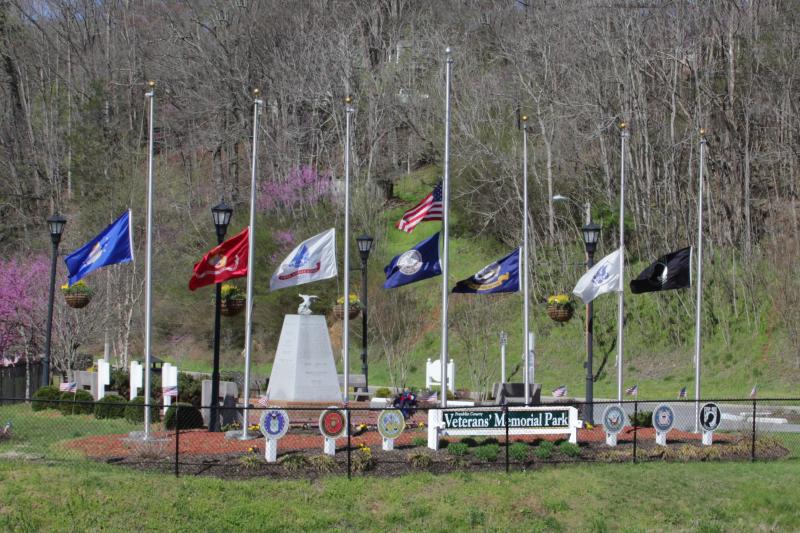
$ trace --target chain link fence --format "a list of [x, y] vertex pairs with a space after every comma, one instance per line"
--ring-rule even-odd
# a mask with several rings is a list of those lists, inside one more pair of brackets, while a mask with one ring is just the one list
[[[128, 402], [114, 395], [95, 403], [77, 392], [72, 399], [32, 400], [5, 400], [0, 406], [0, 459], [100, 462], [127, 468], [195, 476], [207, 475], [229, 478], [273, 477], [277, 478], [314, 477], [322, 475], [394, 475], [422, 471], [434, 472], [497, 470], [520, 471], [552, 463], [757, 460], [797, 459], [800, 455], [800, 398], [642, 401], [549, 404], [528, 410], [518, 407], [493, 406], [447, 408], [445, 417], [437, 407], [421, 407], [383, 421], [384, 434], [401, 431], [390, 444], [377, 430], [383, 409], [354, 404], [324, 416], [325, 407], [249, 407], [247, 424], [242, 424], [242, 408], [221, 408], [222, 432], [209, 433], [201, 410], [189, 404], [165, 405]], [[518, 420], [531, 412], [567, 410], [574, 409], [582, 421], [571, 442], [568, 428], [558, 433], [536, 424], [546, 422], [544, 415], [524, 423]], [[456, 424], [453, 420], [494, 421], [490, 428], [462, 429], [444, 428], [446, 422]], [[431, 420], [438, 429], [438, 450], [431, 449]], [[261, 433], [261, 424], [266, 428], [280, 438], [269, 441]], [[704, 443], [703, 426], [714, 426], [713, 436]], [[145, 439], [144, 416], [148, 410], [152, 419]], [[274, 443], [275, 462], [266, 461]], [[321, 424], [332, 438], [323, 437]]]

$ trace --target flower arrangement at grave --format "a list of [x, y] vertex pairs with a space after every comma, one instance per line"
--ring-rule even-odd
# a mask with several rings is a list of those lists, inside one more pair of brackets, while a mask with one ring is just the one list
[[575, 303], [569, 295], [565, 294], [556, 294], [547, 298], [547, 315], [553, 320], [557, 322], [566, 322], [570, 320], [574, 313]]
[[[361, 310], [361, 302], [356, 294], [351, 293], [349, 296], [348, 315], [350, 319], [356, 318], [359, 314]], [[333, 309], [335, 316], [339, 319], [343, 319], [344, 315], [344, 296], [337, 298], [337, 302]]]
[[244, 310], [246, 301], [246, 296], [243, 290], [235, 284], [229, 283], [223, 283], [221, 287], [221, 296], [220, 300], [221, 304], [221, 314], [225, 316], [236, 316]]
[[61, 290], [67, 304], [68, 305], [73, 308], [79, 309], [87, 306], [91, 300], [94, 291], [82, 281], [79, 281], [71, 285], [66, 284], [61, 286]]

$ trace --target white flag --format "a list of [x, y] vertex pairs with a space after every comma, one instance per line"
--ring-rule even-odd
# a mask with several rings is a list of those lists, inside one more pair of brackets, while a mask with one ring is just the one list
[[271, 279], [270, 286], [271, 291], [287, 287], [337, 277], [337, 268], [335, 250], [335, 227], [324, 232], [304, 241], [292, 251], [276, 270]]
[[620, 262], [622, 257], [620, 248], [606, 256], [582, 276], [573, 290], [573, 294], [582, 300], [586, 305], [598, 296], [610, 292], [619, 292], [622, 286], [620, 276], [621, 270], [621, 266]]

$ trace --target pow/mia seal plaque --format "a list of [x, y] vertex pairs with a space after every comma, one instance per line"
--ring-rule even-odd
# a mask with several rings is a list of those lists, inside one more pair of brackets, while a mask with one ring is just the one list
[[656, 443], [659, 445], [666, 446], [666, 437], [668, 432], [673, 428], [675, 421], [675, 415], [673, 409], [667, 404], [661, 404], [653, 411], [652, 420], [653, 426], [656, 430]]
[[609, 405], [605, 410], [602, 417], [602, 422], [606, 435], [606, 444], [610, 446], [616, 446], [617, 442], [617, 435], [621, 432], [628, 422], [627, 416], [621, 406], [615, 405]]
[[712, 444], [713, 440], [713, 432], [718, 428], [722, 418], [721, 410], [717, 404], [713, 403], [705, 403], [700, 409], [698, 414], [699, 418], [699, 422], [702, 429], [702, 444], [707, 446]]
[[341, 437], [344, 433], [346, 429], [346, 416], [340, 409], [331, 408], [323, 411], [320, 416], [319, 423], [320, 430], [323, 436], [329, 439], [335, 439]]
[[380, 435], [385, 439], [393, 440], [399, 437], [405, 429], [405, 420], [400, 410], [394, 409], [381, 410], [377, 422], [377, 428]]

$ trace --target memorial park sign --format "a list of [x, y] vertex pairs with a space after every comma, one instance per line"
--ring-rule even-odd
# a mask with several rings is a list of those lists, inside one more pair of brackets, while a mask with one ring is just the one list
[[504, 435], [507, 430], [509, 435], [554, 434], [568, 434], [570, 442], [577, 443], [577, 429], [583, 426], [578, 417], [577, 409], [569, 406], [563, 407], [510, 407], [507, 412], [501, 408], [447, 410], [435, 409], [429, 410], [428, 439], [428, 446], [433, 449], [438, 449], [439, 437], [449, 435]]

